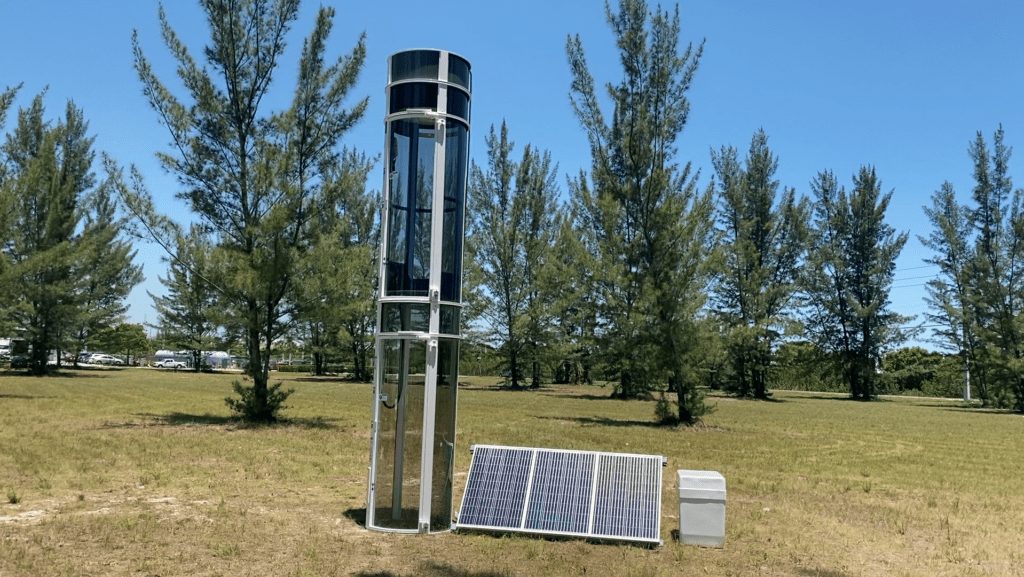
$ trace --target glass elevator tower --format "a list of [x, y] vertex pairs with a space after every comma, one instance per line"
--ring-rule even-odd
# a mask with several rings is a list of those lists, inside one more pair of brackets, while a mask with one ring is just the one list
[[460, 333], [464, 215], [468, 161], [471, 79], [470, 64], [463, 57], [441, 50], [409, 50], [391, 55], [388, 69], [385, 168], [372, 439], [367, 528], [389, 531], [430, 532], [450, 530], [452, 518], [452, 489]]

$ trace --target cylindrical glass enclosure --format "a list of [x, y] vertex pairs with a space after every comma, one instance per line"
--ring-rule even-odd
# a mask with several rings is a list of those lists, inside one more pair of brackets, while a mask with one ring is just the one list
[[410, 50], [390, 56], [387, 96], [385, 176], [376, 352], [375, 386], [367, 526], [371, 529], [412, 532], [446, 531], [451, 528], [452, 491], [460, 330], [464, 213], [468, 165], [471, 75], [469, 62], [453, 53], [437, 50]]

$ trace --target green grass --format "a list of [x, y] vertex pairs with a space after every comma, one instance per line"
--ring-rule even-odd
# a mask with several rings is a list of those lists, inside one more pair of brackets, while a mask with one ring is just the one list
[[[653, 427], [654, 402], [611, 401], [601, 387], [549, 387], [539, 392], [503, 392], [474, 377], [460, 394], [456, 503], [460, 499], [472, 443], [486, 443], [663, 454], [670, 460], [664, 475], [661, 548], [477, 534], [414, 536], [374, 533], [363, 529], [369, 447], [371, 386], [282, 375], [296, 392], [288, 401], [287, 424], [251, 429], [232, 421], [223, 400], [237, 376], [127, 369], [34, 378], [0, 374], [0, 486], [9, 497], [0, 503], [0, 575], [355, 575], [365, 577], [552, 575], [786, 575], [833, 577], [887, 575], [1024, 576], [1024, 418], [931, 399], [896, 399], [864, 404], [812, 393], [776, 393], [780, 402], [754, 402], [717, 398], [717, 410], [696, 430]], [[718, 469], [728, 480], [726, 549], [684, 547], [670, 538], [678, 524], [675, 469]]]

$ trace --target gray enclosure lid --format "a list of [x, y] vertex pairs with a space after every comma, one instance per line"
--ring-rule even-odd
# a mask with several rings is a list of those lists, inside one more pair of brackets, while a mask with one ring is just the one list
[[456, 528], [502, 532], [506, 531], [642, 542], [660, 544], [660, 518], [663, 456], [482, 445], [472, 447], [473, 455]]

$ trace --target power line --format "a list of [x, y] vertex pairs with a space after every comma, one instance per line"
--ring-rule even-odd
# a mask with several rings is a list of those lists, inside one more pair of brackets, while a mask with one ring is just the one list
[[915, 271], [921, 269], [929, 269], [933, 266], [938, 266], [938, 264], [923, 264], [919, 266], [902, 266], [895, 270], [898, 274], [901, 271]]
[[923, 279], [929, 279], [936, 278], [940, 275], [936, 274], [930, 275], [925, 275], [897, 278], [893, 279], [893, 282], [899, 282], [908, 280]]

